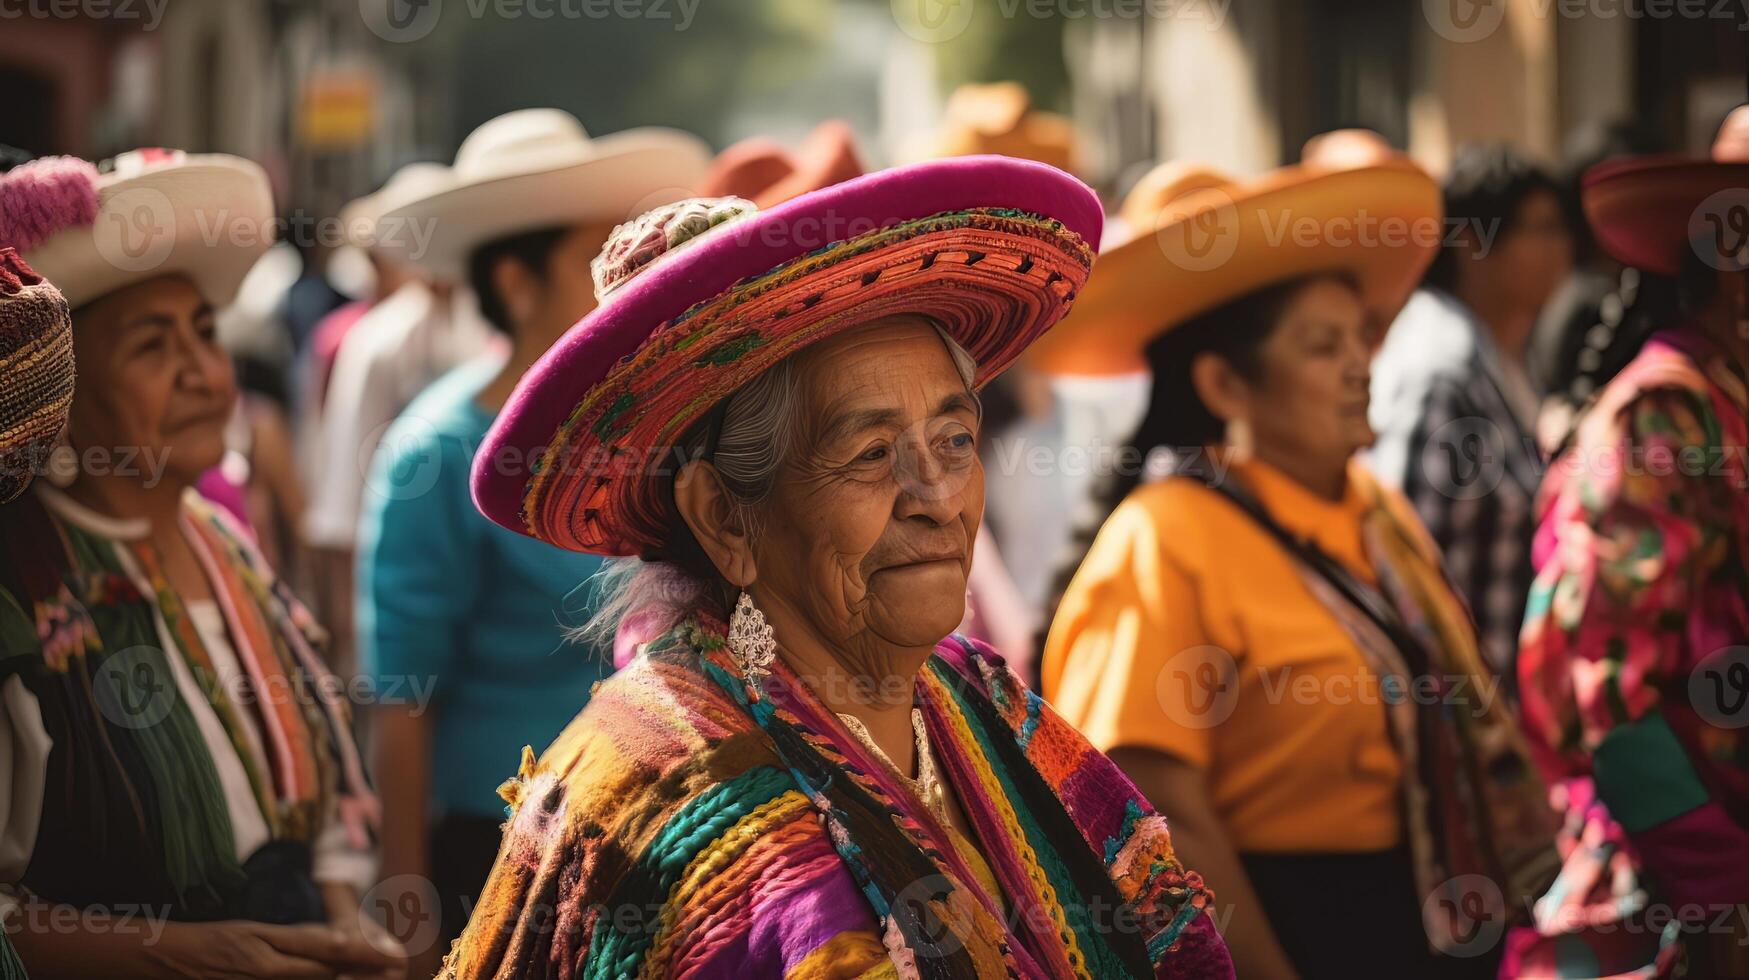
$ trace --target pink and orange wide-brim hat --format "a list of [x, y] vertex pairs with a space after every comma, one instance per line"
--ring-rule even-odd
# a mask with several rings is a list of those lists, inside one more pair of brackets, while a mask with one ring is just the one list
[[[664, 466], [681, 436], [729, 395], [787, 356], [876, 318], [905, 313], [930, 316], [976, 360], [979, 386], [1000, 373], [1068, 311], [1089, 275], [1103, 220], [1098, 197], [1080, 181], [1049, 165], [987, 155], [936, 161], [879, 172], [809, 193], [762, 212], [734, 198], [669, 206], [617, 230], [603, 256], [604, 301], [557, 342], [522, 378], [477, 454], [471, 481], [476, 505], [493, 522], [566, 549], [612, 556], [660, 554], [673, 504]], [[610, 266], [628, 261], [644, 263], [629, 275]]]

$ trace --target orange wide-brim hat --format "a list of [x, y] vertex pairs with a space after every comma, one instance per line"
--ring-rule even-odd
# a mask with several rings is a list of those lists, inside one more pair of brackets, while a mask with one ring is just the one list
[[850, 125], [840, 120], [829, 120], [817, 126], [795, 152], [768, 138], [756, 137], [733, 144], [716, 157], [699, 186], [699, 197], [739, 197], [753, 202], [758, 208], [768, 208], [803, 194], [819, 190], [862, 175], [865, 171]]
[[1121, 229], [1103, 250], [1073, 312], [1031, 348], [1027, 363], [1057, 374], [1110, 375], [1146, 370], [1145, 349], [1155, 338], [1208, 310], [1275, 283], [1322, 272], [1346, 273], [1356, 280], [1371, 321], [1382, 332], [1402, 308], [1436, 255], [1443, 233], [1441, 193], [1434, 179], [1407, 158], [1381, 156], [1349, 165], [1310, 162], [1281, 168], [1249, 181], [1236, 181], [1211, 168], [1185, 163], [1166, 163], [1148, 174], [1128, 196], [1118, 214]]

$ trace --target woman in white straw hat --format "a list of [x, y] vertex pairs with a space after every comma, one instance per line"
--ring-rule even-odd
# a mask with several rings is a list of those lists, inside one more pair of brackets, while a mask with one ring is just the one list
[[[344, 307], [319, 324], [310, 346], [313, 376], [306, 378], [305, 391], [320, 401], [303, 450], [310, 490], [299, 529], [309, 552], [317, 610], [336, 635], [330, 661], [343, 673], [355, 666], [353, 618], [353, 566], [368, 463], [385, 431], [417, 394], [450, 369], [479, 355], [494, 339], [466, 296], [457, 294], [454, 281], [433, 278], [409, 263], [399, 242], [425, 233], [420, 226], [382, 220], [385, 211], [450, 185], [448, 166], [415, 162], [399, 169], [377, 192], [350, 203], [339, 216], [348, 240], [365, 250], [379, 274], [379, 300], [347, 326]], [[324, 372], [325, 351], [332, 360]]]
[[[460, 367], [419, 396], [384, 437], [364, 496], [359, 551], [359, 644], [363, 671], [386, 685], [405, 675], [435, 679], [430, 712], [415, 704], [383, 705], [379, 721], [385, 824], [385, 877], [412, 874], [436, 883], [445, 939], [459, 933], [497, 852], [504, 807], [496, 789], [524, 746], [550, 743], [610, 665], [605, 655], [561, 651], [563, 623], [582, 624], [588, 610], [571, 596], [600, 566], [595, 557], [565, 552], [495, 526], [475, 511], [467, 483], [473, 456], [514, 383], [560, 335], [596, 306], [590, 264], [614, 226], [651, 206], [688, 196], [711, 163], [707, 147], [694, 136], [667, 129], [638, 129], [591, 139], [576, 119], [557, 109], [527, 109], [488, 120], [462, 142], [447, 186], [386, 211], [381, 223], [407, 231], [378, 244], [440, 278], [468, 282], [487, 321], [507, 337], [509, 354]], [[428, 951], [433, 968], [447, 941]]]
[[[375, 804], [353, 742], [349, 714], [318, 654], [324, 635], [232, 519], [191, 489], [225, 454], [223, 429], [236, 395], [232, 365], [214, 339], [214, 316], [271, 240], [273, 201], [262, 169], [239, 158], [147, 150], [123, 155], [104, 173], [73, 157], [35, 161], [0, 178], [0, 238], [67, 294], [82, 382], [72, 399], [66, 436], [30, 493], [0, 510], [0, 786], [0, 911], [23, 918], [12, 940], [35, 977], [243, 975], [260, 977], [399, 976], [401, 950], [362, 915], [357, 890], [369, 883]], [[125, 910], [154, 909], [157, 926], [125, 931], [110, 916]]]

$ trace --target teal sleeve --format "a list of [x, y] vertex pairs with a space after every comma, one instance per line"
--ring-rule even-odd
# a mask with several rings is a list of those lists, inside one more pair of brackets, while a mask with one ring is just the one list
[[1654, 712], [1634, 722], [1619, 724], [1606, 735], [1594, 753], [1593, 768], [1597, 792], [1611, 814], [1629, 834], [1644, 831], [1707, 804], [1711, 798], [1694, 769], [1682, 745], [1661, 714]]
[[480, 518], [469, 495], [469, 451], [459, 440], [432, 432], [428, 425], [401, 425], [392, 426], [372, 464], [372, 477], [365, 492], [358, 557], [356, 616], [361, 674], [372, 679], [384, 700], [394, 701], [397, 691], [431, 690], [430, 682], [455, 669], [461, 648], [461, 635], [479, 588]]

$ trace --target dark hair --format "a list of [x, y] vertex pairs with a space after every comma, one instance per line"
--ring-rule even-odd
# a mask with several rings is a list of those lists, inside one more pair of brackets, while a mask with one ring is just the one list
[[1564, 209], [1573, 235], [1576, 265], [1585, 266], [1595, 262], [1602, 256], [1588, 222], [1583, 218], [1582, 185], [1584, 174], [1598, 164], [1618, 157], [1659, 152], [1660, 144], [1640, 123], [1623, 120], [1593, 122], [1579, 126], [1569, 133], [1564, 143], [1558, 180]]
[[469, 258], [468, 265], [469, 282], [477, 297], [481, 314], [494, 328], [507, 335], [513, 334], [514, 328], [502, 298], [498, 295], [493, 278], [493, 270], [501, 259], [509, 258], [523, 265], [543, 283], [548, 279], [550, 258], [559, 243], [572, 229], [568, 226], [556, 226], [517, 234], [494, 240], [476, 248]]
[[1115, 457], [1121, 465], [1100, 478], [1093, 493], [1089, 520], [1077, 530], [1069, 554], [1070, 560], [1061, 568], [1054, 583], [1051, 604], [1052, 613], [1101, 526], [1122, 501], [1146, 479], [1151, 457], [1162, 451], [1184, 455], [1223, 438], [1225, 425], [1202, 401], [1192, 380], [1192, 366], [1199, 354], [1216, 354], [1249, 382], [1261, 382], [1263, 371], [1261, 348], [1279, 326], [1287, 308], [1305, 289], [1318, 282], [1335, 281], [1359, 290], [1355, 279], [1345, 271], [1307, 274], [1262, 287], [1184, 322], [1149, 344], [1145, 353], [1153, 377], [1148, 411]]
[[[1544, 191], [1565, 207], [1559, 186], [1547, 172], [1502, 143], [1460, 148], [1441, 191], [1447, 227], [1457, 223], [1472, 229], [1479, 227], [1489, 230], [1496, 243], [1513, 231], [1524, 201]], [[1450, 292], [1455, 287], [1459, 262], [1473, 247], [1447, 239], [1426, 276], [1428, 282]], [[1576, 216], [1568, 214], [1569, 226]]]

